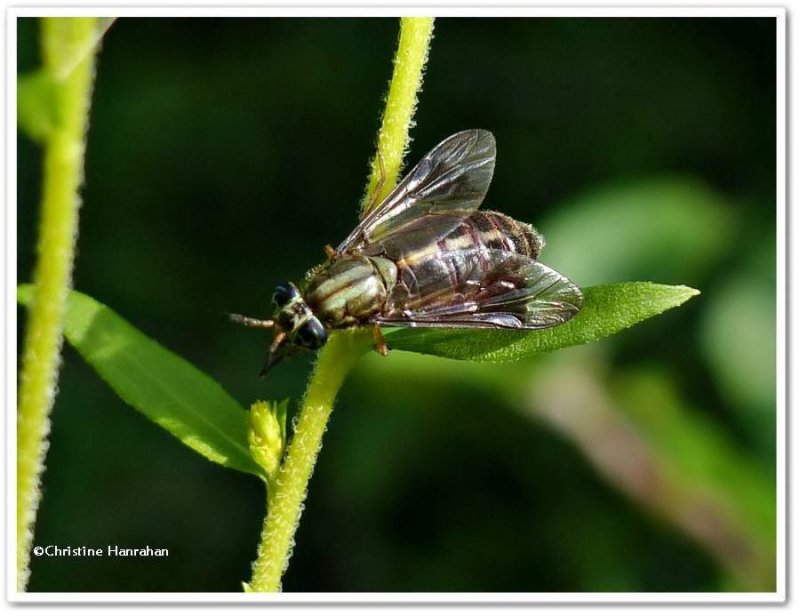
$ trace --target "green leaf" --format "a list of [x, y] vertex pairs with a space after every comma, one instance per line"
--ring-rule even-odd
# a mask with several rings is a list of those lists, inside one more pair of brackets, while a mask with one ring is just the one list
[[700, 292], [686, 286], [671, 286], [645, 282], [629, 282], [584, 288], [584, 306], [573, 319], [558, 327], [532, 331], [481, 329], [396, 329], [384, 335], [390, 348], [466, 360], [491, 361], [510, 361], [561, 348], [591, 342], [618, 332], [646, 319], [678, 306]]
[[46, 140], [58, 124], [58, 97], [57, 93], [58, 85], [48, 72], [40, 70], [19, 77], [17, 93], [17, 119], [19, 127], [31, 138], [40, 142]]
[[269, 485], [273, 490], [284, 454], [287, 442], [285, 425], [288, 405], [288, 399], [278, 403], [258, 401], [251, 405], [249, 413], [250, 425], [248, 438], [251, 454], [255, 462], [263, 469]]
[[79, 63], [96, 50], [108, 30], [114, 22], [116, 18], [46, 18], [41, 21], [43, 36], [42, 46], [44, 61], [42, 68], [18, 77], [17, 98], [17, 120], [19, 128], [35, 141], [42, 142], [48, 138], [61, 121], [63, 112], [63, 105], [59, 100], [60, 90]]
[[[68, 296], [65, 318], [65, 337], [122, 399], [176, 437], [187, 446], [216, 463], [264, 478], [263, 472], [251, 457], [248, 441], [249, 414], [218, 383], [189, 363], [146, 336], [106, 306], [83, 294], [73, 291]], [[20, 304], [31, 305], [32, 285], [20, 285], [17, 295]]]

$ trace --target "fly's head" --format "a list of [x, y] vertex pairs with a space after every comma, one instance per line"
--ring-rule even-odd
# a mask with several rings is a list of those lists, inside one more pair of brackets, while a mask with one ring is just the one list
[[321, 348], [327, 340], [327, 332], [322, 324], [309, 307], [298, 289], [292, 282], [277, 286], [273, 294], [273, 302], [276, 307], [273, 319], [279, 332], [275, 335], [285, 334], [286, 344], [313, 350]]
[[292, 282], [276, 286], [272, 297], [275, 308], [272, 320], [259, 320], [234, 314], [229, 315], [232, 320], [247, 326], [269, 329], [275, 333], [260, 375], [264, 376], [271, 368], [285, 357], [291, 355], [304, 348], [314, 350], [321, 348], [327, 342], [327, 333], [325, 328], [309, 307], [299, 290]]

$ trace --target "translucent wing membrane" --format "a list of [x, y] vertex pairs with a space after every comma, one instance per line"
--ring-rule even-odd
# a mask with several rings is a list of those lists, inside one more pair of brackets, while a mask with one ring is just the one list
[[443, 252], [417, 264], [401, 269], [399, 282], [394, 289], [383, 314], [372, 318], [377, 323], [396, 326], [538, 329], [559, 325], [573, 317], [581, 307], [583, 299], [579, 288], [556, 271], [523, 255], [500, 250], [490, 250], [480, 247], [475, 249]]
[[379, 249], [370, 249], [371, 245], [387, 242], [401, 242], [405, 245], [419, 245], [444, 236], [478, 208], [484, 199], [493, 175], [496, 153], [494, 136], [489, 132], [484, 130], [469, 130], [455, 134], [443, 141], [427, 154], [381, 203], [368, 213], [356, 228], [337, 249], [338, 254], [354, 250], [367, 254], [378, 253]]

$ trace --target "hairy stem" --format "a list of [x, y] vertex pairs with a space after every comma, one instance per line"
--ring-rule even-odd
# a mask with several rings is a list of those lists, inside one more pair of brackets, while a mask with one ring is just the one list
[[434, 18], [422, 17], [402, 18], [397, 52], [395, 56], [393, 74], [388, 93], [381, 127], [378, 136], [377, 148], [380, 155], [376, 154], [371, 163], [371, 172], [364, 200], [362, 204], [362, 210], [379, 203], [397, 183], [402, 164], [409, 142], [409, 133], [413, 125], [413, 117], [416, 110], [418, 94], [422, 85], [422, 80], [434, 27]]
[[346, 330], [334, 332], [319, 356], [301, 408], [286, 458], [268, 495], [268, 513], [262, 534], [258, 555], [253, 567], [253, 577], [247, 589], [257, 592], [280, 592], [281, 578], [287, 567], [308, 484], [337, 394], [348, 373], [362, 355], [370, 349], [371, 339], [369, 330]]
[[94, 63], [93, 45], [96, 41], [95, 18], [48, 18], [41, 21], [43, 66], [56, 83], [55, 98], [57, 123], [45, 137], [43, 196], [34, 280], [34, 294], [24, 343], [20, 381], [17, 435], [17, 591], [24, 591], [29, 575], [29, 560], [37, 509], [41, 497], [40, 484], [50, 427], [49, 415], [55, 394], [62, 337], [65, 304], [70, 285], [77, 230], [79, 203], [78, 189], [82, 179], [83, 159]]
[[[281, 577], [287, 568], [308, 485], [334, 403], [340, 387], [349, 372], [372, 343], [371, 330], [345, 330], [334, 332], [319, 356], [310, 380], [286, 458], [268, 495], [268, 509], [251, 581], [244, 589], [253, 592], [278, 592], [281, 588]], [[385, 174], [383, 185], [379, 186], [380, 166], [374, 159], [364, 203], [374, 202], [389, 191], [396, 183], [407, 144], [433, 28], [433, 18], [403, 18], [391, 81], [378, 142]], [[379, 187], [382, 191], [376, 196]]]

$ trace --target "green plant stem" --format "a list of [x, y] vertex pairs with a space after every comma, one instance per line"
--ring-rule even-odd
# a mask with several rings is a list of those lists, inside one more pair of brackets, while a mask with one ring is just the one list
[[372, 342], [371, 331], [362, 329], [333, 332], [328, 342], [319, 355], [312, 378], [308, 387], [286, 456], [277, 478], [274, 491], [268, 491], [268, 513], [262, 534], [258, 555], [253, 567], [253, 575], [248, 590], [259, 592], [280, 592], [281, 577], [287, 566], [309, 481], [336, 396], [347, 374], [364, 353], [368, 352]]
[[[268, 510], [250, 583], [245, 585], [246, 590], [253, 592], [280, 592], [281, 578], [288, 564], [308, 485], [321, 444], [323, 435], [341, 384], [361, 356], [369, 350], [373, 340], [371, 330], [334, 331], [327, 344], [320, 353], [309, 383], [288, 450], [273, 489], [268, 491], [267, 504]], [[433, 18], [402, 18], [393, 74], [378, 140], [385, 175], [383, 185], [379, 185], [380, 167], [374, 159], [363, 206], [374, 202], [389, 191], [396, 183], [404, 156], [433, 30]], [[381, 192], [376, 198], [376, 192], [380, 187]]]
[[[378, 203], [387, 195], [397, 182], [402, 164], [409, 142], [409, 134], [417, 104], [417, 97], [421, 87], [434, 27], [434, 17], [409, 17], [402, 19], [397, 52], [395, 56], [393, 73], [388, 93], [381, 127], [378, 136], [377, 148], [380, 155], [376, 154], [371, 163], [371, 172], [365, 197], [362, 203], [362, 211]], [[384, 181], [381, 186], [381, 175]]]
[[[24, 591], [29, 575], [29, 562], [35, 519], [41, 495], [40, 482], [50, 427], [49, 414], [55, 396], [66, 299], [69, 291], [77, 230], [79, 199], [77, 192], [81, 181], [90, 95], [92, 87], [94, 58], [92, 44], [96, 39], [95, 18], [49, 18], [42, 21], [42, 44], [44, 67], [53, 77], [57, 85], [55, 101], [58, 121], [45, 140], [43, 195], [34, 280], [34, 295], [28, 321], [23, 351], [19, 393], [17, 439], [17, 590]], [[79, 60], [66, 70], [67, 64], [75, 59], [75, 50], [82, 50]]]

